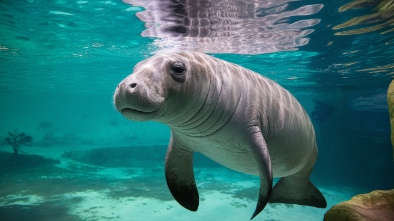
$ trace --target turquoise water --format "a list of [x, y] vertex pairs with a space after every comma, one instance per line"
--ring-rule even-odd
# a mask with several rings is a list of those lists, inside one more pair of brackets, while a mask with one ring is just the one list
[[[165, 0], [160, 7], [157, 0], [148, 4], [143, 1], [39, 1], [0, 1], [0, 141], [5, 140], [9, 132], [25, 133], [33, 138], [33, 143], [22, 147], [22, 153], [15, 157], [10, 146], [0, 146], [0, 220], [233, 220], [248, 220], [253, 213], [258, 194], [258, 178], [226, 169], [200, 155], [196, 155], [195, 166], [196, 181], [202, 199], [198, 213], [190, 212], [178, 205], [167, 189], [163, 169], [166, 147], [169, 140], [169, 129], [164, 125], [152, 122], [134, 122], [126, 120], [113, 108], [112, 97], [117, 84], [131, 72], [136, 63], [162, 51], [175, 50], [187, 50], [202, 51], [253, 70], [277, 82], [294, 94], [311, 117], [316, 131], [319, 156], [311, 178], [328, 200], [328, 208], [322, 209], [294, 205], [270, 204], [255, 220], [322, 220], [325, 211], [334, 204], [350, 199], [353, 195], [379, 189], [394, 189], [394, 167], [390, 136], [390, 122], [387, 105], [387, 89], [393, 75], [394, 55], [393, 4], [388, 1], [374, 1], [357, 5], [350, 1], [337, 1], [330, 3], [311, 1], [255, 1], [254, 8], [247, 7], [247, 16], [230, 7], [215, 5], [194, 7], [192, 3], [184, 2], [185, 7], [175, 7]], [[170, 16], [186, 18], [199, 10], [211, 15], [211, 25], [188, 26], [184, 19], [179, 21]], [[221, 18], [216, 12], [226, 11], [233, 12]]]

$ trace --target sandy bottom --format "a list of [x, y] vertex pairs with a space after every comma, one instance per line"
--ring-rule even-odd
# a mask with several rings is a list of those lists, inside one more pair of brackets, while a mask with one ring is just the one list
[[[195, 168], [196, 180], [200, 195], [200, 205], [197, 212], [190, 212], [179, 205], [172, 197], [167, 188], [162, 167], [148, 168], [106, 168], [79, 163], [60, 157], [61, 150], [46, 153], [49, 157], [61, 159], [61, 163], [54, 166], [0, 172], [0, 220], [6, 221], [11, 220], [95, 220], [109, 220], [158, 221], [169, 220], [174, 221], [221, 220], [232, 221], [249, 220], [255, 208], [258, 195], [258, 177], [246, 175], [222, 168]], [[349, 199], [356, 194], [356, 190], [332, 186], [318, 186], [327, 200], [329, 206], [325, 209], [321, 209], [303, 206], [280, 204], [270, 204], [253, 220], [322, 220], [325, 212], [333, 205]], [[43, 154], [41, 150], [37, 148], [36, 153]]]

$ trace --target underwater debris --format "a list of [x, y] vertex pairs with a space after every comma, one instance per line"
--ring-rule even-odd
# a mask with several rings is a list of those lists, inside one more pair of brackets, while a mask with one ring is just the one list
[[18, 134], [16, 129], [14, 133], [8, 132], [8, 134], [9, 136], [5, 138], [5, 142], [4, 142], [3, 146], [7, 146], [8, 145], [12, 147], [14, 152], [14, 154], [18, 154], [20, 151], [22, 146], [26, 146], [32, 143], [33, 139], [30, 135], [27, 135], [24, 133], [23, 132]]

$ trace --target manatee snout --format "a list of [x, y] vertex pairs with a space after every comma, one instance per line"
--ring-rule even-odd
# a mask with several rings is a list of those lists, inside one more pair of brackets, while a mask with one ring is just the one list
[[131, 75], [122, 81], [117, 87], [114, 96], [114, 104], [117, 110], [121, 113], [126, 117], [133, 120], [141, 120], [137, 118], [139, 114], [148, 113], [152, 113], [158, 110], [161, 106], [164, 101], [164, 97], [159, 94], [152, 86], [148, 87], [146, 83], [136, 77]]

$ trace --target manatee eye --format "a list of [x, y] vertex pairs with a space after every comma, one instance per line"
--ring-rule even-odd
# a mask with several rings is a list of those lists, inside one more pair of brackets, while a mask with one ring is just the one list
[[179, 82], [184, 82], [186, 78], [185, 74], [186, 70], [185, 65], [183, 63], [179, 62], [173, 62], [175, 63], [171, 63], [169, 72], [170, 72], [171, 77], [176, 81]]
[[176, 62], [174, 63], [172, 63], [171, 68], [172, 72], [173, 70], [175, 74], [180, 75], [184, 73], [186, 69], [185, 68], [183, 64], [184, 63]]

